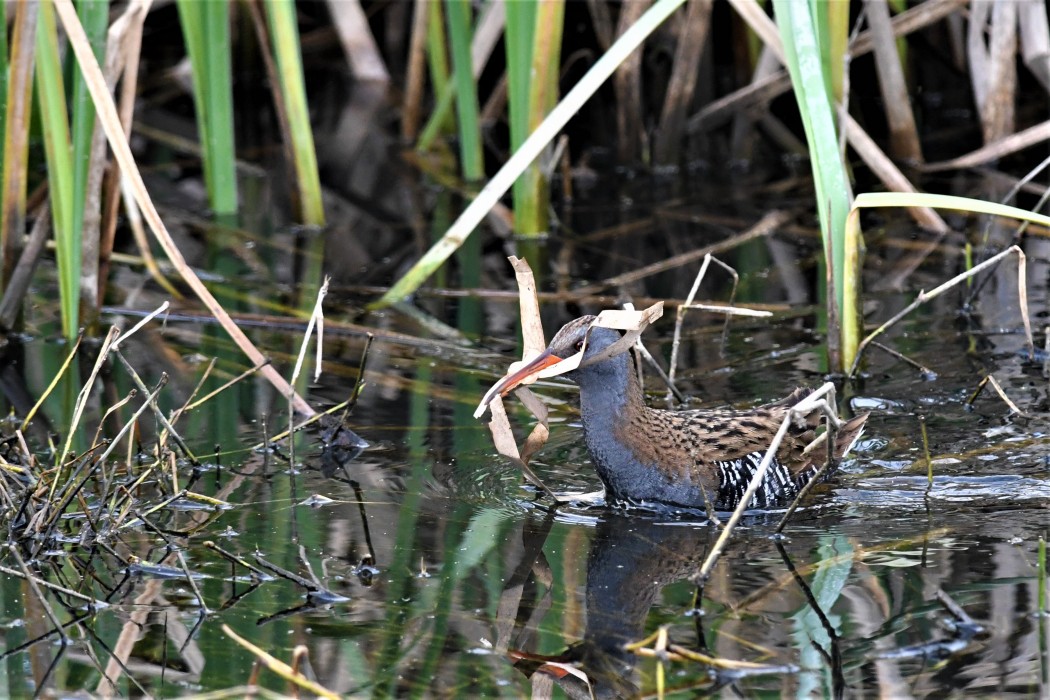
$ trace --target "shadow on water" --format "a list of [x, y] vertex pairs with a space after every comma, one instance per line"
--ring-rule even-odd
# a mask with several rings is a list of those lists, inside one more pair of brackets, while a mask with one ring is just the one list
[[[367, 331], [375, 336], [351, 426], [372, 444], [359, 455], [351, 443], [321, 448], [339, 436], [313, 429], [291, 443], [270, 440], [287, 425], [286, 402], [259, 383], [244, 380], [186, 415], [182, 427], [201, 464], [183, 479], [222, 506], [181, 498], [129, 470], [106, 478], [140, 497], [144, 509], [112, 532], [86, 515], [109, 508], [89, 486], [34, 565], [38, 577], [63, 588], [40, 595], [13, 569], [0, 578], [3, 694], [90, 692], [179, 696], [252, 683], [255, 656], [224, 632], [221, 625], [285, 662], [304, 644], [310, 677], [336, 692], [356, 696], [652, 696], [662, 684], [669, 694], [1046, 696], [1050, 689], [1050, 617], [1038, 611], [1037, 544], [1050, 519], [1050, 399], [1042, 368], [1023, 359], [1012, 268], [997, 268], [971, 315], [959, 315], [961, 295], [946, 295], [919, 309], [884, 339], [932, 374], [873, 350], [861, 378], [847, 386], [845, 404], [873, 412], [864, 439], [831, 483], [819, 487], [779, 540], [772, 535], [778, 515], [746, 518], [708, 581], [694, 578], [717, 530], [713, 524], [597, 508], [564, 510], [550, 518], [513, 466], [495, 456], [487, 431], [470, 413], [484, 390], [516, 356], [517, 303], [501, 245], [490, 245], [448, 272], [463, 286], [501, 291], [487, 296], [423, 289], [411, 307], [370, 315], [357, 313], [412, 249], [378, 211], [421, 219], [425, 186], [371, 177], [370, 211], [340, 200], [374, 236], [368, 251], [345, 219], [333, 229], [324, 264], [337, 275], [329, 308], [322, 380], [309, 391], [317, 405], [334, 405], [353, 393]], [[616, 276], [712, 244], [756, 221], [755, 201], [791, 208], [764, 189], [690, 178], [624, 183], [613, 177], [562, 209], [562, 235], [543, 252], [554, 271], [542, 282], [547, 330], [622, 298], [682, 300], [700, 261], [627, 280]], [[719, 318], [690, 314], [678, 377], [698, 406], [752, 405], [778, 398], [798, 385], [817, 385], [825, 376], [813, 229], [797, 225], [722, 253], [743, 275], [737, 301], [774, 311], [773, 320], [735, 319], [724, 334]], [[173, 377], [160, 405], [169, 412], [189, 400], [210, 358], [219, 358], [202, 394], [247, 369], [226, 340], [195, 317], [178, 312], [127, 342], [128, 360], [145, 375]], [[272, 267], [278, 283], [237, 269], [216, 283], [241, 300], [241, 320], [281, 368], [292, 365], [302, 329], [277, 325], [271, 315], [295, 296], [296, 275], [288, 263], [295, 233], [230, 245], [241, 259]], [[946, 241], [917, 267], [912, 230], [888, 227], [871, 237], [867, 267], [871, 319], [885, 319], [912, 299], [889, 282], [904, 277], [909, 289], [930, 288], [958, 271], [960, 240]], [[532, 465], [557, 490], [593, 491], [600, 486], [588, 460], [571, 389], [548, 381], [536, 389], [551, 408], [552, 438]], [[38, 396], [69, 348], [45, 340], [55, 329], [44, 301], [28, 318], [33, 333], [11, 347], [0, 380], [9, 405], [25, 416], [28, 396]], [[40, 446], [69, 419], [75, 385], [56, 390], [26, 436]], [[1045, 239], [1028, 238], [1031, 307], [1046, 309], [1050, 259]], [[128, 377], [114, 368], [103, 373], [88, 410], [95, 422], [132, 387]], [[971, 401], [977, 383], [991, 372], [1026, 415], [1016, 416], [990, 391]], [[670, 352], [666, 322], [647, 334], [648, 348], [665, 362]], [[143, 426], [126, 452], [148, 452], [162, 428]], [[665, 629], [667, 651], [634, 650], [623, 647]], [[927, 489], [919, 416], [928, 427], [934, 481]], [[724, 301], [729, 283], [707, 282], [700, 294]], [[147, 285], [127, 306], [156, 308]], [[106, 533], [88, 548], [77, 545], [88, 527]], [[265, 671], [257, 683], [284, 692], [286, 684]], [[380, 168], [373, 143], [359, 167]], [[55, 622], [77, 631], [56, 645]], [[265, 211], [270, 190], [259, 186], [256, 206]], [[526, 413], [511, 405], [512, 421], [524, 428]], [[660, 403], [662, 390], [650, 383], [650, 401]], [[593, 297], [564, 292], [593, 286]]]

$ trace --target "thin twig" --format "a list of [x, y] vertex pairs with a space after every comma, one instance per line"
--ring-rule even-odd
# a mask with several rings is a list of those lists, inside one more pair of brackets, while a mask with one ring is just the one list
[[1034, 343], [1027, 303], [1026, 268], [1026, 256], [1019, 246], [1014, 245], [983, 262], [943, 283], [929, 292], [921, 291], [914, 301], [881, 325], [861, 341], [857, 348], [856, 355], [848, 373], [851, 378], [855, 375], [864, 351], [873, 340], [925, 302], [937, 297], [955, 285], [978, 274], [985, 269], [994, 265], [1011, 253], [1018, 255], [1018, 294], [1022, 320], [1025, 330], [1030, 359], [1034, 359]]
[[907, 364], [915, 368], [927, 379], [936, 379], [937, 375], [934, 371], [915, 361], [896, 350], [876, 341], [872, 341], [871, 346], [882, 351]]
[[933, 486], [934, 481], [933, 466], [930, 452], [926, 419], [925, 415], [919, 415], [918, 418], [920, 425], [924, 459], [927, 467], [927, 477], [928, 481], [926, 490], [923, 497], [928, 498]]

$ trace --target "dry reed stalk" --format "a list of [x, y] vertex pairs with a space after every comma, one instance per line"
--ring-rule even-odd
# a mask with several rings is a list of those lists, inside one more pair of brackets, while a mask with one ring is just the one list
[[22, 310], [24, 297], [30, 285], [41, 254], [47, 245], [51, 230], [51, 217], [49, 205], [44, 204], [40, 208], [28, 239], [20, 254], [16, 265], [9, 277], [5, 279], [6, 285], [0, 298], [0, 329], [7, 331], [13, 330], [17, 319]]
[[711, 22], [713, 0], [688, 0], [684, 25], [677, 38], [673, 67], [653, 145], [653, 155], [654, 165], [678, 165], [682, 155], [681, 148], [688, 110], [692, 101], [697, 81], [697, 72]]
[[889, 150], [893, 158], [915, 164], [923, 162], [923, 158], [914, 115], [912, 111], [900, 55], [896, 46], [887, 0], [865, 0], [867, 22], [871, 30], [878, 81], [889, 128]]
[[327, 0], [328, 10], [337, 34], [346, 55], [351, 73], [357, 81], [376, 82], [386, 84], [390, 82], [390, 77], [375, 40], [370, 30], [368, 19], [358, 0]]
[[[915, 192], [919, 191], [884, 153], [851, 115], [840, 112], [840, 125], [850, 145], [879, 179], [890, 191], [901, 192]], [[947, 224], [934, 209], [927, 207], [913, 207], [908, 209], [909, 214], [923, 227], [935, 232], [944, 233], [950, 230]]]
[[11, 37], [5, 131], [2, 151], [3, 167], [3, 190], [0, 196], [0, 243], [3, 249], [2, 281], [5, 288], [21, 252], [26, 220], [26, 203], [28, 150], [32, 105], [32, 94], [38, 2], [21, 2], [16, 5]]
[[[153, 0], [136, 0], [129, 3], [123, 14], [110, 27], [107, 46], [105, 79], [110, 90], [121, 80], [118, 112], [121, 125], [126, 137], [130, 136], [136, 98], [143, 26]], [[137, 208], [128, 202], [128, 193], [123, 185], [120, 169], [111, 164], [104, 178], [98, 254], [99, 260], [97, 284], [94, 292], [97, 304], [101, 305], [108, 279], [120, 203], [124, 201], [128, 219], [147, 270], [155, 281], [176, 299], [184, 298], [161, 272], [150, 247], [139, 238], [141, 231], [141, 219]], [[96, 123], [96, 130], [103, 129], [100, 118]]]
[[[1014, 105], [1017, 82], [1015, 59], [1017, 51], [1017, 3], [1011, 0], [1004, 2], [976, 2], [971, 5], [967, 47], [971, 70], [970, 77], [975, 99], [980, 113], [983, 139], [987, 143], [1006, 137], [1014, 131], [1015, 111]], [[990, 36], [986, 45], [985, 37], [990, 31]]]
[[[749, 506], [752, 499], [764, 480], [765, 475], [792, 423], [802, 417], [819, 410], [827, 418], [829, 430], [837, 429], [842, 424], [835, 411], [835, 386], [828, 382], [812, 392], [789, 410], [772, 440], [741, 498], [704, 562], [694, 578], [701, 583], [707, 581], [714, 567], [724, 550], [735, 527]], [[830, 448], [827, 453], [833, 453]]]
[[400, 125], [402, 141], [407, 144], [415, 141], [420, 125], [426, 73], [426, 38], [428, 15], [426, 0], [416, 0], [413, 4], [413, 17], [411, 29], [404, 92], [402, 103]]
[[936, 172], [953, 169], [961, 169], [975, 167], [998, 159], [1050, 140], [1050, 119], [1016, 133], [1011, 134], [983, 146], [969, 153], [950, 160], [929, 164], [922, 167], [923, 172]]
[[[623, 61], [615, 72], [614, 83], [617, 100], [616, 120], [617, 128], [617, 151], [619, 163], [627, 164], [638, 163], [642, 153], [640, 138], [645, 132], [641, 111], [643, 106], [641, 82], [642, 50], [636, 50]], [[622, 36], [628, 28], [635, 24], [649, 6], [651, 0], [624, 0], [621, 6], [616, 36]]]
[[1040, 82], [1046, 91], [1050, 92], [1050, 21], [1045, 3], [1023, 2], [1018, 6], [1021, 44], [1023, 59], [1026, 66]]
[[237, 634], [228, 625], [222, 624], [222, 631], [239, 645], [254, 655], [259, 663], [297, 687], [329, 700], [339, 700], [339, 695], [308, 679], [301, 674], [296, 672], [289, 666]]

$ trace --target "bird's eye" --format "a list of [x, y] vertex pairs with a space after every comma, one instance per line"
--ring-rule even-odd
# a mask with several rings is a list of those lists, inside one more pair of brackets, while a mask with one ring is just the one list
[[585, 341], [584, 339], [580, 339], [580, 340], [576, 342], [574, 348], [575, 346], [576, 351], [582, 351], [584, 346]]

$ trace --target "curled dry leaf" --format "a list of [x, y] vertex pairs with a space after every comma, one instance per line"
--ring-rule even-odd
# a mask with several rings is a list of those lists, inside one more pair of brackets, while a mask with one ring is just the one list
[[[529, 460], [546, 442], [549, 435], [547, 407], [523, 384], [532, 384], [536, 379], [556, 376], [573, 370], [581, 365], [586, 348], [586, 338], [583, 347], [578, 353], [564, 359], [551, 356], [547, 368], [522, 380], [514, 375], [544, 353], [546, 347], [533, 274], [525, 259], [511, 257], [519, 288], [519, 301], [524, 342], [523, 360], [511, 364], [506, 375], [498, 381], [485, 393], [474, 414], [479, 419], [490, 407], [492, 416], [488, 425], [497, 451], [518, 464], [526, 478], [556, 500], [560, 500], [528, 467]], [[587, 365], [630, 350], [646, 327], [663, 314], [663, 303], [659, 302], [642, 311], [606, 310], [600, 313], [591, 327], [603, 327], [626, 331], [622, 338], [598, 355], [587, 359]], [[513, 435], [502, 397], [512, 389], [538, 422], [520, 449]]]

